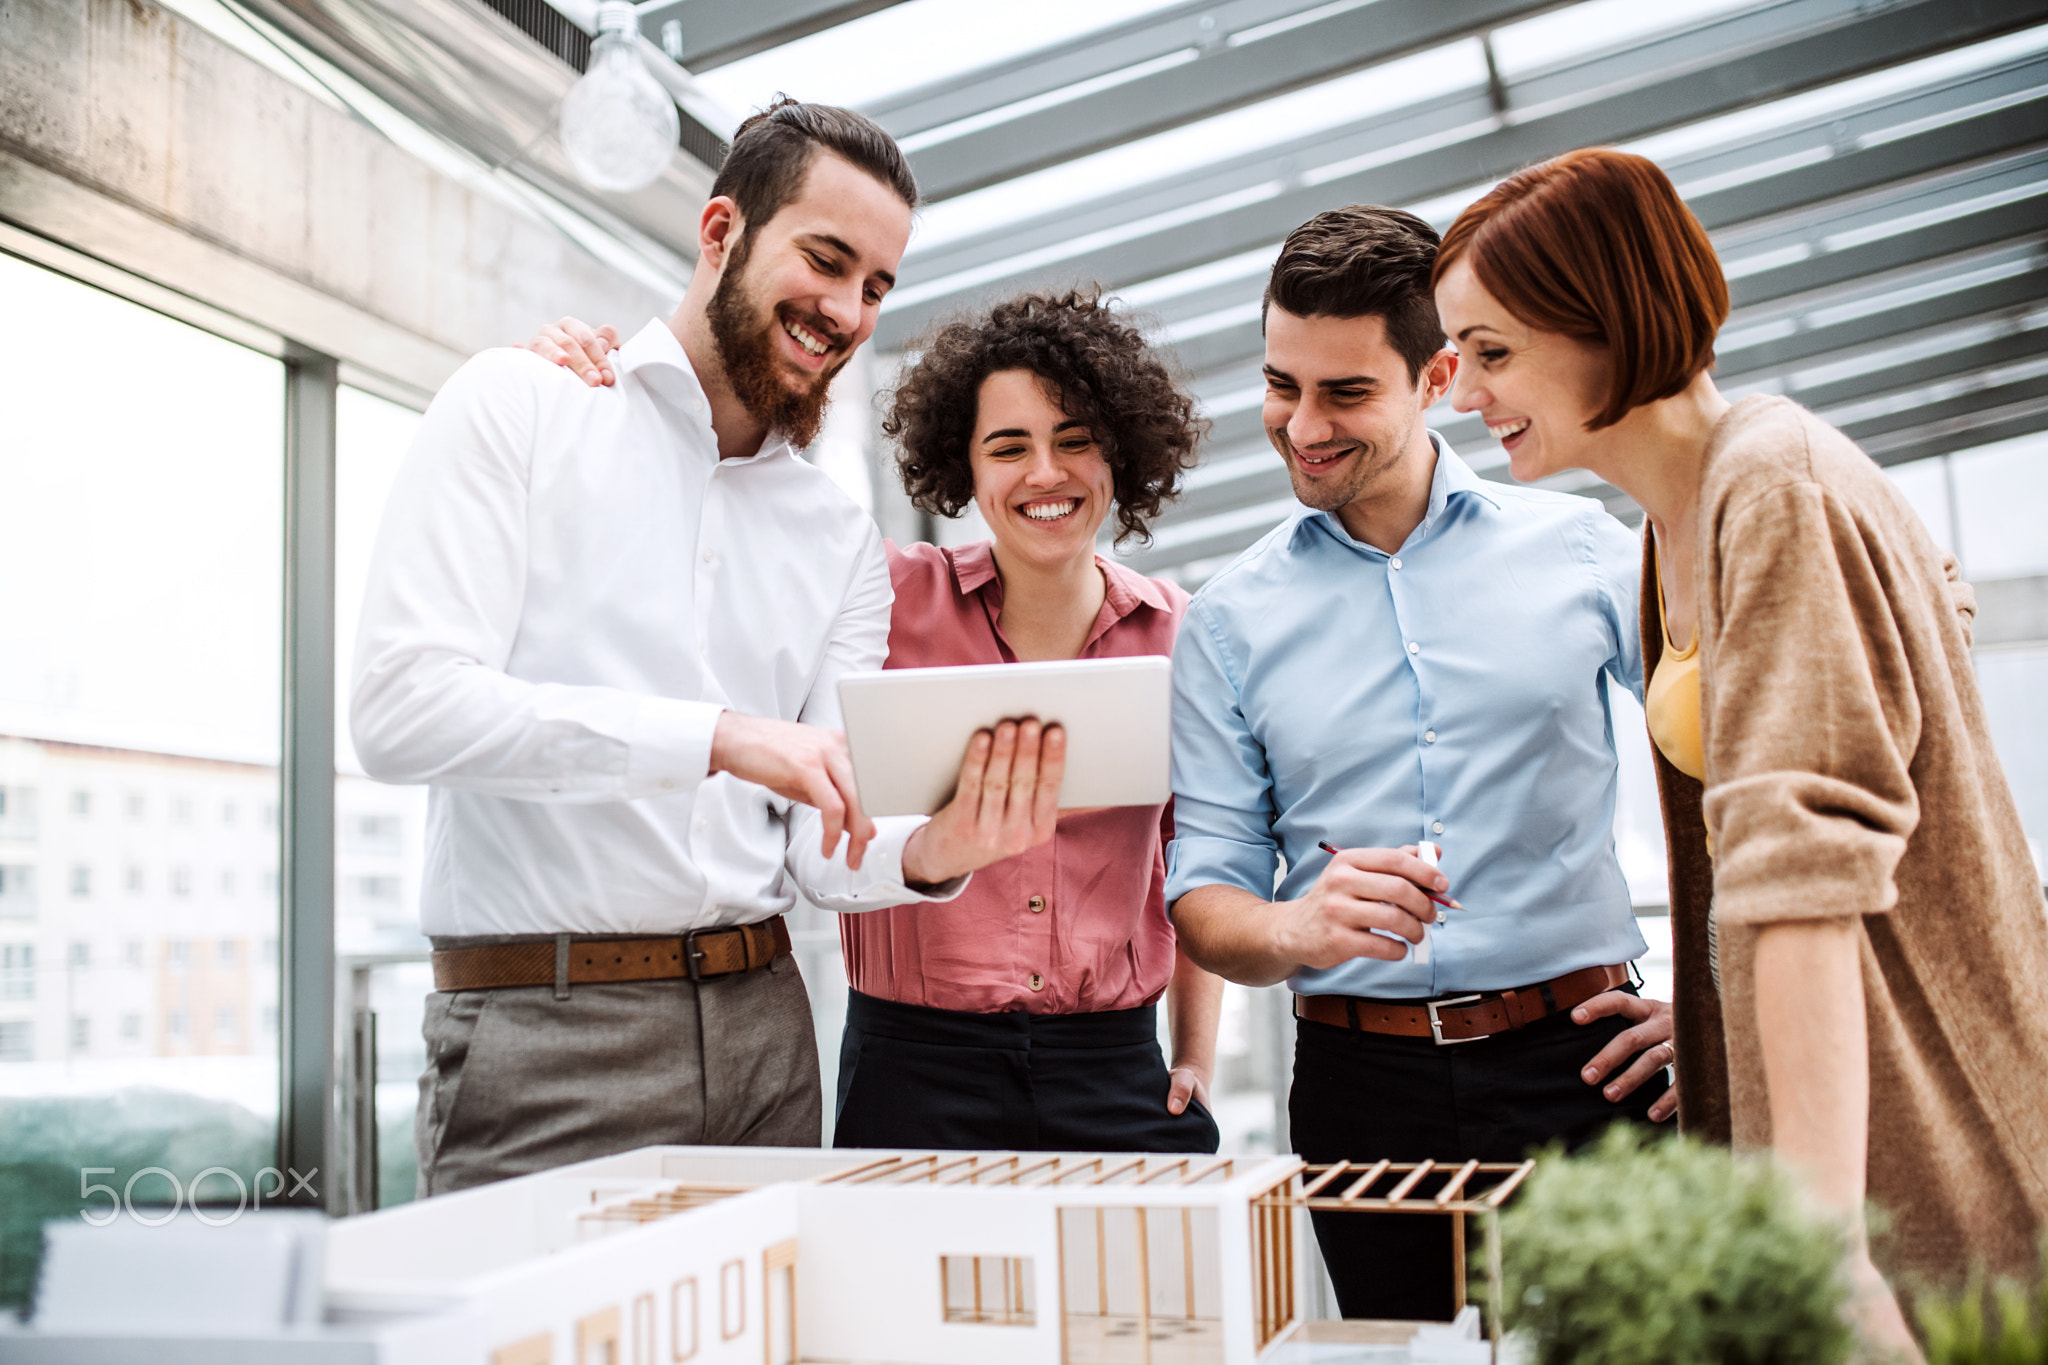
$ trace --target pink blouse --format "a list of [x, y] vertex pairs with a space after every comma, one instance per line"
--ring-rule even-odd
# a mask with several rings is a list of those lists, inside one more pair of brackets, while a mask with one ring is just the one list
[[[1175, 966], [1175, 934], [1164, 908], [1164, 846], [1172, 831], [1169, 805], [1108, 809], [1061, 819], [1052, 842], [981, 870], [956, 900], [840, 915], [839, 921], [848, 979], [856, 991], [893, 1001], [967, 1012], [1076, 1013], [1131, 1008], [1155, 1001], [1163, 992]], [[989, 541], [943, 550], [929, 544], [887, 547], [895, 595], [887, 668], [1015, 662], [998, 624], [1003, 594]], [[1107, 582], [1106, 600], [1081, 652], [1083, 658], [1170, 654], [1189, 597], [1180, 588], [1097, 558]]]

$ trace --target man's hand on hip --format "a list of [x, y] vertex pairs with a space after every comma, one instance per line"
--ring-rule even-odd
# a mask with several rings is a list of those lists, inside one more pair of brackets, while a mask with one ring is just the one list
[[908, 840], [902, 858], [905, 881], [922, 885], [938, 885], [1049, 841], [1057, 825], [1059, 789], [1063, 780], [1066, 736], [1061, 726], [1042, 727], [1036, 719], [1002, 722], [992, 731], [978, 731], [969, 742], [953, 798]]
[[1353, 848], [1334, 855], [1306, 896], [1273, 906], [1282, 914], [1280, 929], [1289, 959], [1306, 968], [1327, 969], [1357, 958], [1404, 960], [1410, 944], [1421, 942], [1427, 925], [1437, 921], [1441, 912], [1425, 892], [1447, 892], [1449, 880], [1409, 849]]
[[[1611, 990], [1587, 1000], [1572, 1011], [1573, 1022], [1584, 1025], [1600, 1018], [1618, 1015], [1631, 1020], [1633, 1025], [1615, 1036], [1581, 1072], [1586, 1084], [1597, 1084], [1628, 1062], [1606, 1085], [1602, 1093], [1608, 1101], [1617, 1103], [1675, 1060], [1673, 1013], [1669, 1002], [1636, 996], [1625, 991]], [[1678, 1094], [1674, 1084], [1648, 1110], [1650, 1120], [1662, 1122], [1677, 1112]]]
[[844, 834], [850, 838], [846, 859], [849, 868], [858, 870], [875, 829], [860, 807], [843, 732], [727, 710], [720, 715], [712, 742], [710, 772], [725, 772], [765, 787], [787, 799], [816, 807], [823, 817], [822, 855], [830, 859]]

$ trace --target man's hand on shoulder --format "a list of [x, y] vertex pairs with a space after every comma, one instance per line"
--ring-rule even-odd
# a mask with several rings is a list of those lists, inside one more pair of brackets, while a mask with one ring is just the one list
[[850, 837], [846, 865], [858, 871], [875, 828], [860, 807], [844, 733], [803, 724], [753, 716], [729, 710], [720, 715], [712, 742], [710, 772], [725, 772], [765, 787], [787, 799], [816, 807], [823, 817], [822, 855], [830, 859], [844, 834]]
[[617, 377], [607, 356], [622, 344], [617, 332], [610, 324], [594, 329], [577, 319], [565, 316], [557, 322], [542, 326], [531, 340], [521, 346], [551, 363], [570, 369], [592, 387], [613, 385]]
[[1408, 954], [1407, 944], [1421, 943], [1426, 927], [1442, 914], [1423, 889], [1441, 894], [1449, 889], [1448, 879], [1409, 849], [1353, 848], [1334, 856], [1305, 896], [1273, 907], [1281, 913], [1279, 930], [1287, 957], [1304, 968], [1327, 969], [1359, 957], [1401, 961]]

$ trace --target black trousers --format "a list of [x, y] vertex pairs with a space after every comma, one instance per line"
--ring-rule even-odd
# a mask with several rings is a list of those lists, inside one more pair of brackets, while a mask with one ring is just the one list
[[[1611, 1017], [1580, 1026], [1562, 1012], [1518, 1030], [1464, 1044], [1440, 1047], [1429, 1039], [1379, 1035], [1298, 1019], [1295, 1071], [1289, 1106], [1293, 1147], [1306, 1161], [1518, 1161], [1555, 1139], [1576, 1150], [1618, 1120], [1643, 1123], [1666, 1084], [1658, 1075], [1616, 1104], [1580, 1078], [1584, 1065], [1630, 1023]], [[1315, 1231], [1344, 1317], [1447, 1320], [1454, 1315], [1451, 1219], [1429, 1215], [1314, 1212]]]
[[1069, 1015], [959, 1012], [893, 1002], [850, 991], [838, 1081], [834, 1147], [1071, 1151], [1214, 1152], [1220, 1139], [1216, 1123], [1198, 1100], [1177, 1116], [1167, 1111], [1168, 1072], [1158, 1044], [1155, 1006]]

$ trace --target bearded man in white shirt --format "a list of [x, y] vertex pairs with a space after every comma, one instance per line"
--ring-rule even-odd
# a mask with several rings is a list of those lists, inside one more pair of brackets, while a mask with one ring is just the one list
[[434, 400], [393, 490], [376, 547], [356, 650], [351, 726], [357, 754], [376, 779], [432, 786], [421, 924], [436, 948], [416, 1134], [422, 1196], [655, 1143], [817, 1145], [823, 1112], [810, 1012], [782, 919], [795, 894], [840, 911], [953, 896], [971, 871], [1050, 838], [1065, 748], [1062, 732], [1028, 723], [977, 736], [963, 763], [958, 797], [934, 817], [869, 821], [861, 812], [838, 722], [837, 679], [883, 662], [892, 594], [877, 527], [797, 450], [816, 436], [832, 377], [870, 334], [907, 242], [918, 191], [901, 151], [881, 128], [851, 111], [784, 100], [740, 126], [699, 224], [699, 260], [675, 316], [651, 322], [611, 358], [613, 383], [596, 389], [524, 350], [487, 351], [464, 366]]

